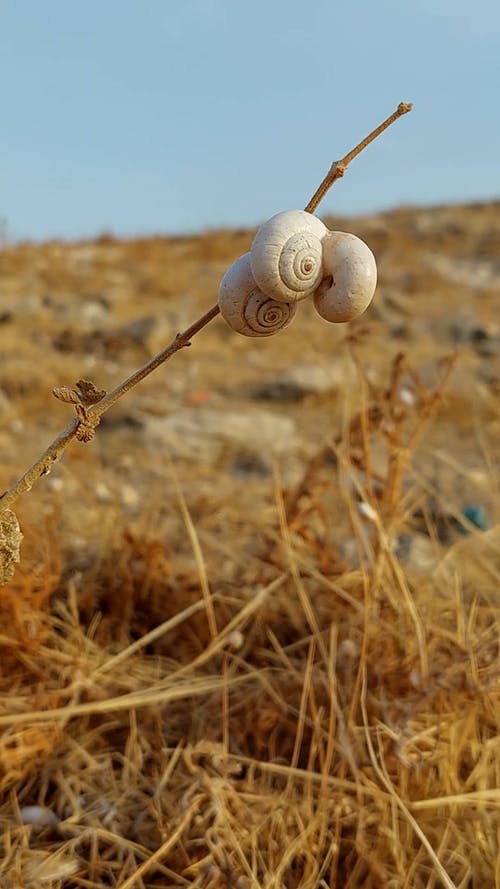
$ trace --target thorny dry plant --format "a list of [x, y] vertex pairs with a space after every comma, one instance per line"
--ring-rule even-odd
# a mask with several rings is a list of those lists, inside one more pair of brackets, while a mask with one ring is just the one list
[[[217, 303], [184, 331], [178, 334], [172, 342], [149, 361], [108, 393], [99, 389], [90, 381], [79, 379], [74, 387], [63, 386], [52, 389], [54, 396], [60, 400], [74, 405], [76, 417], [56, 438], [26, 472], [1, 496], [0, 529], [0, 585], [12, 577], [15, 563], [19, 560], [19, 548], [22, 537], [16, 516], [10, 509], [21, 494], [30, 491], [33, 485], [41, 476], [49, 474], [54, 463], [60, 459], [64, 451], [73, 439], [83, 442], [90, 442], [103, 414], [128, 392], [181, 349], [191, 345], [192, 338], [220, 313]], [[400, 103], [394, 112], [340, 160], [334, 162], [305, 208], [307, 212], [313, 213], [331, 186], [343, 176], [350, 162], [397, 119], [412, 109], [412, 103]]]

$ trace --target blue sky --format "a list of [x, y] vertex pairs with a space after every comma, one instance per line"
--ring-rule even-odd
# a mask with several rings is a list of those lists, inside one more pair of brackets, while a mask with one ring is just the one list
[[0, 81], [2, 85], [0, 148], [0, 217], [6, 221], [8, 238], [91, 237], [107, 230], [119, 235], [194, 231], [207, 228], [253, 225], [280, 210], [303, 206], [330, 165], [392, 111], [400, 101], [413, 101], [414, 108], [353, 162], [345, 178], [333, 188], [319, 212], [359, 213], [395, 206], [486, 199], [500, 196], [500, 5], [497, 0], [422, 2], [399, 0], [348, 0], [344, 2], [281, 0], [84, 0], [0, 0]]

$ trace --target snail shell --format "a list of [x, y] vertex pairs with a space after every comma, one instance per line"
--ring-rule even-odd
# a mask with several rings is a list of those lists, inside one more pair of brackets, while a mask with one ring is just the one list
[[316, 216], [301, 210], [279, 212], [258, 229], [251, 247], [251, 268], [258, 288], [271, 297], [288, 302], [300, 300], [312, 294], [318, 287], [324, 277], [321, 239], [327, 235], [328, 229]]
[[313, 297], [314, 305], [319, 315], [328, 321], [340, 323], [349, 321], [365, 312], [373, 297], [377, 281], [377, 269], [374, 255], [367, 245], [355, 235], [343, 232], [329, 232], [323, 243], [323, 257], [324, 279]]
[[222, 316], [231, 328], [242, 335], [256, 337], [273, 335], [288, 325], [296, 314], [297, 308], [293, 303], [278, 301], [267, 296], [259, 290], [253, 276], [250, 261], [250, 253], [245, 253], [229, 268], [220, 282], [218, 302]]

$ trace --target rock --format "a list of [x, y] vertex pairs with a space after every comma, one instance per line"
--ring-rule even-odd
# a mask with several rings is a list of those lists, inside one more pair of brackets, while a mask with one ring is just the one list
[[135, 319], [117, 328], [116, 333], [119, 338], [137, 344], [141, 345], [147, 342], [156, 324], [156, 318], [152, 315], [146, 315]]
[[500, 288], [500, 261], [482, 257], [465, 257], [461, 258], [453, 257], [442, 254], [425, 254], [423, 259], [424, 264], [445, 279], [477, 292]]
[[398, 537], [395, 548], [395, 556], [404, 564], [407, 571], [413, 574], [427, 576], [435, 568], [439, 561], [440, 556], [439, 547], [425, 534], [417, 532], [410, 534], [403, 534]]
[[[469, 504], [463, 507], [462, 512], [463, 515], [467, 521], [478, 529], [484, 531], [488, 530], [489, 524], [484, 506], [473, 504]], [[459, 524], [459, 530], [465, 534], [469, 533], [468, 529], [465, 525]]]
[[477, 319], [459, 317], [454, 319], [449, 328], [449, 333], [452, 340], [457, 343], [461, 343], [470, 345], [480, 357], [494, 357], [499, 353], [500, 339], [500, 331], [497, 325], [493, 323], [479, 324]]
[[22, 823], [28, 825], [32, 825], [38, 827], [53, 827], [59, 824], [59, 818], [55, 812], [47, 807], [36, 805], [29, 805], [21, 808], [20, 812]]
[[270, 461], [266, 461], [263, 457], [258, 454], [246, 454], [244, 453], [237, 456], [229, 467], [232, 474], [238, 477], [245, 478], [249, 477], [262, 478], [270, 475], [272, 471], [272, 465]]
[[86, 295], [76, 300], [73, 293], [59, 293], [55, 296], [45, 296], [42, 301], [42, 307], [47, 312], [59, 323], [63, 322], [73, 328], [88, 330], [101, 327], [108, 322], [109, 314], [109, 302], [103, 295], [99, 294]]
[[314, 364], [294, 365], [259, 385], [251, 393], [251, 397], [257, 400], [298, 401], [310, 395], [324, 395], [333, 391], [337, 391], [346, 385], [351, 378], [351, 373], [345, 362], [337, 363], [324, 364]]
[[472, 525], [480, 531], [485, 531], [490, 527], [485, 509], [482, 505], [474, 504], [467, 504], [462, 507], [461, 514], [466, 521], [461, 521], [459, 515], [445, 509], [436, 500], [430, 500], [426, 514], [420, 510], [416, 510], [412, 517], [415, 527], [419, 533], [429, 536], [428, 522], [430, 522], [434, 533], [440, 542], [449, 545], [455, 542], [458, 534], [465, 535], [470, 534]]
[[106, 299], [102, 297], [95, 297], [85, 300], [81, 305], [81, 322], [91, 327], [97, 327], [105, 323], [109, 315], [109, 305]]
[[135, 513], [140, 508], [142, 500], [141, 499], [141, 493], [136, 486], [129, 484], [122, 484], [120, 488], [120, 499], [123, 507], [129, 512]]
[[183, 401], [184, 405], [188, 406], [200, 406], [205, 404], [211, 400], [213, 396], [211, 392], [207, 390], [198, 389], [188, 391], [184, 394]]
[[195, 462], [206, 462], [215, 461], [227, 450], [240, 453], [243, 449], [246, 459], [258, 455], [265, 458], [293, 452], [299, 447], [296, 425], [292, 419], [280, 416], [266, 410], [256, 410], [242, 413], [219, 411], [209, 408], [200, 407], [183, 409], [165, 418], [150, 418], [145, 421], [144, 437], [154, 446], [164, 444], [172, 456]]
[[139, 430], [143, 428], [143, 419], [133, 410], [127, 410], [126, 405], [120, 406], [104, 414], [99, 427], [103, 431], [113, 431], [121, 429]]

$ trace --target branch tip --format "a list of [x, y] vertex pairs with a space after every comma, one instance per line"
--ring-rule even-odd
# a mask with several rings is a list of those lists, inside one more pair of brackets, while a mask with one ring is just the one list
[[364, 149], [401, 116], [412, 110], [412, 103], [401, 102], [395, 111], [370, 133], [357, 145], [342, 158], [338, 161], [333, 163], [330, 169], [313, 196], [305, 208], [306, 212], [313, 213], [327, 192], [337, 179], [342, 177], [350, 162], [361, 153]]

